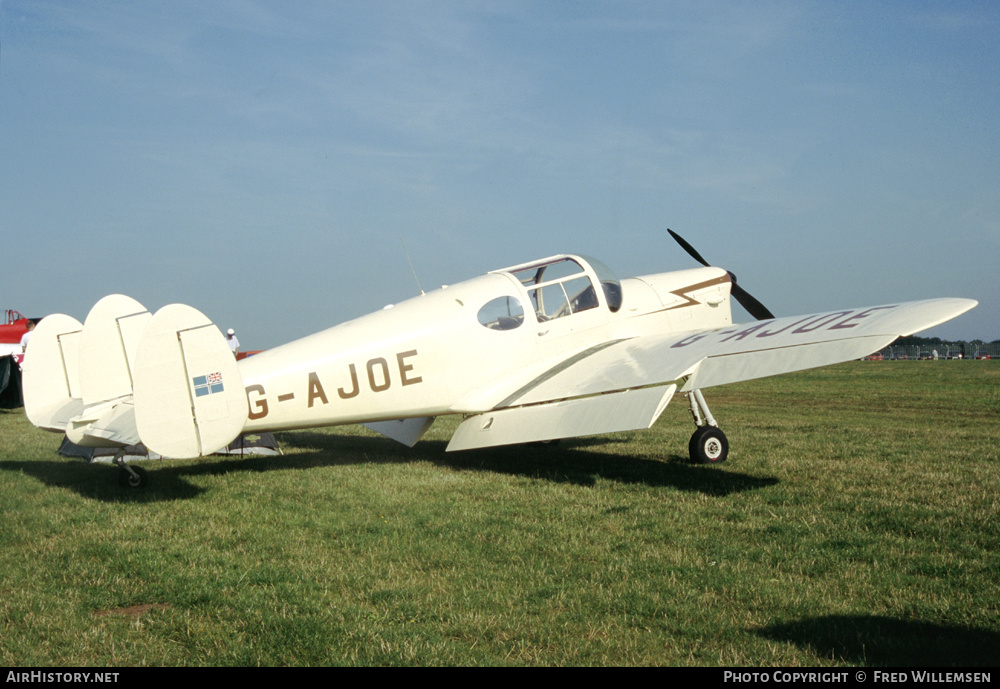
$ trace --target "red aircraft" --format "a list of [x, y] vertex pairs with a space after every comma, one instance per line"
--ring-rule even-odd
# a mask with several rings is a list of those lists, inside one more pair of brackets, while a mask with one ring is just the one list
[[36, 319], [28, 319], [15, 310], [3, 310], [3, 319], [0, 323], [0, 356], [14, 355], [19, 362], [22, 354], [21, 339], [28, 330], [28, 323], [34, 323]]

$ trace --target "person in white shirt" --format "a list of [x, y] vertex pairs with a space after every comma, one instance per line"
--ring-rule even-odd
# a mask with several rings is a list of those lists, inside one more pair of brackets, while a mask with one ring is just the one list
[[35, 323], [29, 320], [26, 325], [26, 331], [21, 338], [20, 342], [22, 353], [24, 353], [28, 344], [31, 335], [35, 327]]
[[231, 350], [235, 357], [238, 353], [240, 344], [237, 338], [233, 329], [229, 329], [227, 332], [227, 339]]

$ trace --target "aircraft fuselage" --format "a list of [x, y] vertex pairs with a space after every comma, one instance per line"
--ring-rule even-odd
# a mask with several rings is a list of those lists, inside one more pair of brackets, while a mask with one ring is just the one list
[[[617, 281], [618, 294], [596, 286], [608, 283], [582, 257], [554, 257], [545, 261], [495, 272], [413, 298], [239, 362], [249, 404], [249, 417], [245, 431], [252, 432], [485, 411], [499, 398], [597, 343], [657, 332], [664, 333], [731, 324], [728, 275], [719, 268], [701, 268]], [[578, 272], [549, 280], [535, 266], [558, 265], [560, 258], [583, 268]], [[521, 312], [492, 320], [490, 304]]]

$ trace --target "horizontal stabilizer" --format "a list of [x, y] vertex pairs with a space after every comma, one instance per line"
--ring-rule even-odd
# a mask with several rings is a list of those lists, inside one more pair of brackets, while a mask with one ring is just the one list
[[447, 451], [454, 451], [600, 434], [649, 428], [656, 420], [669, 402], [676, 389], [675, 385], [671, 384], [574, 399], [562, 400], [544, 404], [496, 410], [466, 418], [459, 426], [447, 447]]
[[137, 432], [131, 395], [120, 399], [88, 406], [77, 416], [70, 420], [66, 427], [66, 437], [74, 444], [86, 447], [102, 447], [135, 445], [139, 443], [139, 437]]
[[39, 322], [30, 339], [23, 364], [23, 390], [24, 406], [27, 417], [35, 426], [52, 431], [64, 431], [70, 419], [78, 415], [83, 409], [79, 378], [78, 355], [81, 334], [83, 327], [78, 320], [63, 314], [53, 314], [44, 318]]
[[174, 458], [206, 456], [226, 446], [240, 435], [247, 420], [249, 409], [246, 395], [236, 361], [222, 333], [206, 316], [191, 307], [175, 304], [162, 307], [149, 321], [138, 345], [134, 375], [135, 418], [140, 438], [147, 448], [161, 455]]

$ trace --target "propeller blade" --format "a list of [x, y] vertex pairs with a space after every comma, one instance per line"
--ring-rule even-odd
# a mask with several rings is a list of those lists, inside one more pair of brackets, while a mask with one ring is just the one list
[[[759, 320], [775, 319], [775, 316], [764, 305], [737, 284], [736, 277], [733, 273], [729, 272], [731, 280], [731, 295], [750, 315]], [[691, 245], [676, 233], [668, 228], [668, 232], [683, 249], [697, 261], [707, 267], [711, 266]]]
[[741, 287], [734, 281], [731, 286], [731, 294], [744, 309], [752, 316], [758, 320], [763, 320], [774, 319], [775, 317], [765, 306]]
[[710, 268], [710, 264], [686, 241], [679, 235], [668, 228], [668, 232], [680, 245], [688, 253], [697, 261], [703, 265]]

